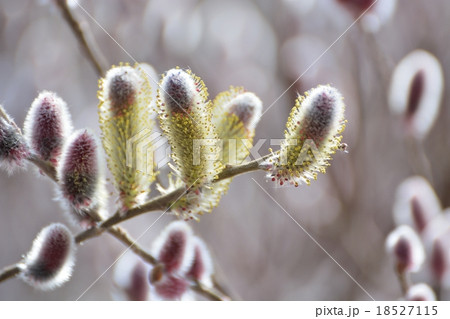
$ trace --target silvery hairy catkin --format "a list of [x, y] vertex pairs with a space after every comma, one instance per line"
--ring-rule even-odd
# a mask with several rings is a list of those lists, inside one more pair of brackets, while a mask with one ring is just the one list
[[185, 221], [175, 221], [168, 225], [154, 242], [152, 248], [152, 253], [158, 260], [160, 264], [154, 267], [149, 275], [149, 279], [150, 283], [153, 288], [157, 298], [168, 300], [180, 300], [185, 294], [190, 284], [185, 277], [187, 271], [189, 271], [194, 259], [194, 236], [192, 230]]
[[34, 240], [32, 247], [25, 257], [22, 265], [23, 269], [20, 276], [27, 283], [36, 288], [43, 290], [48, 290], [56, 288], [69, 280], [71, 276], [75, 259], [75, 251], [76, 245], [72, 234], [67, 227], [62, 224], [56, 223], [43, 228]]
[[386, 251], [390, 254], [394, 261], [396, 271], [400, 273], [411, 272], [417, 272], [421, 267], [425, 259], [425, 254], [423, 245], [420, 239], [416, 233], [411, 227], [404, 225], [398, 227], [389, 234], [386, 240]]
[[163, 231], [155, 241], [152, 247], [152, 253], [164, 267], [165, 272], [170, 273], [185, 273], [189, 268], [194, 257], [193, 244], [193, 232], [186, 222], [182, 221], [176, 221], [169, 224]]
[[409, 301], [436, 301], [436, 296], [435, 292], [431, 289], [431, 287], [426, 284], [422, 283], [412, 285], [408, 290], [406, 294], [405, 299]]
[[419, 140], [423, 140], [433, 126], [437, 118], [440, 108], [442, 100], [444, 87], [444, 78], [441, 64], [437, 58], [429, 52], [424, 50], [414, 50], [403, 58], [394, 69], [391, 80], [389, 96], [389, 105], [393, 113], [402, 115], [406, 132], [409, 135]]
[[316, 179], [318, 172], [325, 173], [325, 169], [331, 157], [340, 146], [341, 134], [345, 127], [344, 106], [343, 99], [338, 90], [332, 87], [321, 85], [307, 92], [304, 98], [300, 96], [291, 112], [286, 125], [285, 138], [281, 145], [281, 150], [268, 160], [270, 171], [268, 177], [280, 185], [287, 183], [297, 186], [302, 182], [309, 184], [311, 179]]
[[176, 165], [176, 173], [188, 187], [196, 187], [211, 181], [218, 172], [221, 163], [215, 159], [213, 154], [211, 159], [207, 157], [213, 153], [218, 140], [211, 119], [212, 115], [211, 104], [207, 100], [208, 93], [202, 80], [194, 75], [191, 71], [176, 68], [168, 71], [164, 74], [160, 84], [157, 101], [160, 113], [159, 115], [161, 126], [170, 143], [172, 150], [172, 157]]
[[63, 145], [70, 134], [72, 130], [72, 125], [70, 115], [67, 108], [67, 104], [55, 93], [47, 91], [43, 91], [39, 95], [33, 102], [25, 120], [24, 129], [24, 135], [32, 151], [40, 158], [45, 161], [50, 161], [56, 165], [61, 155]]
[[21, 134], [18, 128], [13, 121], [0, 104], [0, 167], [4, 168], [10, 175], [16, 168], [23, 168], [25, 165], [25, 161], [30, 155], [29, 148], [25, 140]]
[[397, 188], [395, 200], [393, 208], [393, 213], [394, 219], [397, 225], [407, 224], [413, 227], [421, 234], [424, 232], [427, 226], [433, 219], [441, 214], [442, 208], [439, 200], [434, 190], [428, 181], [424, 178], [420, 176], [413, 176], [404, 180]]
[[105, 197], [105, 184], [103, 162], [103, 158], [99, 144], [95, 136], [88, 130], [83, 129], [77, 131], [72, 134], [64, 147], [61, 159], [61, 163], [58, 167], [58, 179], [62, 195], [73, 211], [79, 214], [83, 217], [89, 214], [94, 221], [102, 218], [103, 209], [102, 208]]

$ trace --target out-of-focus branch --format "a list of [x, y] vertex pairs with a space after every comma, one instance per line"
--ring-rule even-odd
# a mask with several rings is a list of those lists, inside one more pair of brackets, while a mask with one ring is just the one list
[[157, 259], [152, 256], [152, 255], [148, 253], [133, 239], [131, 237], [127, 232], [127, 231], [122, 228], [116, 227], [112, 227], [107, 230], [110, 234], [121, 242], [131, 250], [137, 255], [147, 262], [153, 265], [155, 265], [158, 263]]
[[[124, 229], [116, 227], [112, 227], [107, 230], [107, 232], [120, 241], [137, 255], [149, 264], [156, 265], [158, 264], [158, 260], [150, 254], [133, 239]], [[220, 291], [221, 290], [215, 291], [206, 287], [200, 283], [197, 282], [189, 287], [194, 291], [208, 299], [218, 301], [232, 300]]]
[[21, 268], [19, 264], [15, 264], [6, 267], [1, 270], [0, 271], [0, 283], [16, 276], [21, 273]]
[[56, 4], [60, 9], [63, 17], [71, 29], [74, 34], [84, 53], [94, 68], [96, 72], [99, 77], [103, 76], [104, 72], [98, 59], [89, 45], [87, 41], [84, 33], [79, 23], [72, 14], [67, 4], [67, 0], [55, 0]]
[[206, 287], [197, 281], [195, 284], [190, 287], [192, 290], [205, 297], [211, 300], [218, 301], [231, 301], [230, 297], [227, 296], [218, 291], [214, 291], [211, 289]]
[[407, 273], [403, 271], [396, 270], [396, 272], [401, 288], [402, 292], [404, 296], [406, 295], [409, 289], [410, 285], [410, 280]]

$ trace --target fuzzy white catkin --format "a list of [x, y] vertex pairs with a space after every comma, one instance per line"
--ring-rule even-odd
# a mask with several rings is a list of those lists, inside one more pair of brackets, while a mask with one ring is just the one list
[[104, 172], [105, 163], [100, 143], [94, 134], [90, 130], [82, 129], [73, 133], [64, 145], [60, 164], [57, 171], [61, 194], [64, 200], [73, 211], [83, 215], [87, 212], [88, 214], [95, 213], [94, 220], [105, 218], [106, 211], [104, 207], [106, 195]]
[[426, 179], [420, 176], [413, 176], [403, 181], [397, 188], [395, 200], [393, 207], [393, 213], [394, 219], [397, 225], [405, 224], [414, 227], [418, 232], [422, 232], [430, 221], [441, 213], [442, 209], [439, 200], [432, 187]]
[[161, 233], [153, 243], [151, 250], [153, 256], [157, 258], [166, 267], [166, 271], [172, 273], [185, 274], [189, 269], [194, 258], [193, 239], [194, 236], [192, 230], [186, 221], [174, 221], [167, 226]]
[[409, 288], [406, 294], [405, 299], [409, 301], [434, 301], [436, 300], [436, 296], [434, 292], [428, 285], [423, 283], [419, 283], [414, 285]]
[[[387, 253], [393, 257], [396, 263], [404, 263], [405, 268], [404, 270], [408, 272], [417, 272], [421, 267], [425, 260], [425, 254], [423, 245], [420, 239], [414, 230], [410, 227], [406, 225], [401, 225], [391, 232], [388, 236], [386, 240], [386, 245], [385, 245]], [[404, 242], [408, 245], [407, 250], [408, 250], [406, 258], [406, 260], [399, 259], [396, 253], [397, 246]]]
[[25, 140], [18, 130], [13, 121], [0, 104], [0, 168], [4, 168], [9, 174], [13, 173], [16, 168], [25, 168], [25, 159], [30, 156], [29, 148]]
[[29, 146], [38, 156], [44, 160], [50, 160], [57, 161], [60, 156], [65, 141], [70, 135], [72, 131], [72, 123], [70, 114], [68, 110], [66, 102], [60, 98], [57, 94], [49, 91], [42, 91], [33, 102], [27, 114], [24, 125], [24, 135]]
[[151, 268], [149, 264], [145, 263], [132, 252], [127, 252], [119, 259], [114, 268], [113, 278], [115, 285], [118, 289], [113, 291], [112, 295], [115, 300], [121, 300], [140, 301], [149, 299], [150, 287], [147, 277]]
[[424, 138], [430, 130], [434, 123], [438, 115], [443, 95], [444, 79], [442, 68], [440, 63], [436, 57], [430, 53], [424, 50], [415, 50], [404, 57], [398, 64], [393, 72], [390, 86], [389, 99], [389, 105], [393, 113], [407, 116], [408, 104], [410, 97], [412, 84], [418, 72], [422, 72], [423, 76], [423, 81], [418, 103], [415, 112], [405, 119], [407, 120], [406, 126], [408, 133], [420, 140]]
[[262, 102], [254, 93], [250, 92], [245, 92], [235, 97], [229, 104], [224, 106], [224, 107], [228, 112], [236, 114], [243, 123], [245, 128], [249, 131], [254, 131], [260, 119], [262, 112]]
[[60, 286], [64, 283], [69, 280], [72, 274], [75, 261], [75, 254], [76, 246], [73, 235], [64, 224], [54, 223], [42, 229], [33, 242], [32, 247], [25, 257], [23, 263], [23, 269], [20, 278], [32, 286], [41, 290], [50, 290]]

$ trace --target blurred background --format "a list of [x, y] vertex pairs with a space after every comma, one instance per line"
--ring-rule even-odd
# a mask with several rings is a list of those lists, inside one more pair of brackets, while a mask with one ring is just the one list
[[[72, 2], [72, 12], [80, 22], [105, 67], [135, 60], [152, 64], [159, 74], [175, 66], [189, 67], [204, 80], [211, 97], [233, 85], [242, 86], [258, 95], [269, 110], [260, 120], [255, 139], [282, 138], [286, 120], [297, 95], [319, 84], [331, 84], [341, 91], [345, 99], [348, 123], [342, 140], [349, 145], [349, 153], [337, 152], [330, 168], [309, 186], [278, 188], [266, 181], [264, 172], [256, 172], [236, 177], [218, 207], [191, 226], [208, 244], [215, 258], [218, 279], [235, 299], [250, 300], [369, 300], [369, 296], [319, 247], [290, 218], [252, 179], [262, 185], [326, 250], [350, 274], [377, 300], [391, 300], [401, 297], [400, 287], [384, 248], [385, 237], [394, 227], [392, 208], [396, 188], [405, 178], [422, 173], [412, 165], [400, 117], [391, 114], [387, 101], [391, 72], [400, 59], [414, 49], [421, 48], [430, 51], [440, 60], [446, 77], [450, 66], [449, 38], [450, 1], [399, 0], [390, 17], [373, 11], [371, 21], [362, 19], [351, 26], [361, 11], [339, 0], [170, 0], [98, 1], [79, 0], [79, 4], [96, 20], [103, 30], [81, 9]], [[97, 110], [97, 75], [53, 1], [1, 0], [0, 5], [0, 102], [21, 127], [30, 104], [42, 89], [55, 91], [69, 104], [75, 128], [89, 127], [99, 134]], [[0, 172], [0, 267], [17, 262], [28, 249], [39, 230], [52, 222], [68, 223], [55, 197], [54, 184], [30, 167], [9, 177], [4, 171]], [[15, 279], [0, 284], [0, 300], [75, 300], [110, 266], [125, 248], [106, 234], [88, 241], [78, 249], [76, 267], [71, 281], [53, 292], [40, 292]], [[450, 81], [446, 83], [441, 110], [437, 120], [423, 144], [431, 166], [432, 184], [444, 207], [450, 206], [450, 162], [448, 158], [450, 112], [447, 106]], [[82, 300], [111, 300], [115, 289], [110, 268], [83, 296]], [[122, 224], [137, 238], [161, 214], [149, 213]], [[165, 215], [138, 241], [147, 247], [174, 216]], [[270, 145], [266, 142], [259, 151], [264, 155]]]

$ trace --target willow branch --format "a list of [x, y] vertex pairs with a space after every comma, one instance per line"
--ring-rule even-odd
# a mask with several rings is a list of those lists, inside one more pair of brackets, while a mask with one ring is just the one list
[[1, 270], [0, 271], [0, 283], [9, 279], [13, 278], [19, 274], [22, 270], [19, 264], [15, 264], [6, 267]]
[[120, 241], [137, 255], [147, 262], [155, 266], [158, 262], [158, 260], [150, 254], [145, 251], [145, 249], [140, 246], [124, 229], [116, 227], [113, 227], [107, 230], [113, 237], [114, 237]]
[[98, 76], [101, 77], [104, 73], [102, 68], [97, 58], [94, 54], [89, 45], [87, 41], [84, 33], [79, 23], [72, 14], [66, 0], [55, 0], [56, 4], [60, 9], [63, 17], [71, 29], [80, 45], [84, 53], [94, 68]]
[[[81, 233], [76, 236], [76, 241], [80, 243], [90, 238], [98, 236], [107, 229], [122, 222], [148, 212], [162, 210], [168, 210], [174, 202], [183, 196], [188, 190], [184, 187], [180, 187], [169, 193], [156, 197], [144, 204], [136, 207], [124, 212], [119, 210], [112, 216], [99, 224], [97, 227], [91, 228]], [[214, 183], [242, 174], [262, 169], [261, 165], [269, 155], [263, 157], [240, 165], [232, 165], [228, 166], [220, 173], [218, 175]]]
[[234, 177], [238, 175], [254, 171], [262, 169], [261, 166], [265, 161], [265, 160], [271, 156], [271, 154], [268, 154], [260, 158], [243, 164], [237, 165], [228, 165], [223, 171], [219, 173], [217, 178], [215, 182], [229, 178]]
[[57, 182], [57, 175], [55, 167], [53, 166], [51, 162], [45, 161], [36, 156], [36, 155], [33, 154], [28, 157], [28, 161], [29, 161], [38, 167], [41, 171], [42, 172], [54, 181]]
[[229, 301], [232, 299], [231, 298], [217, 291], [213, 291], [212, 289], [208, 288], [200, 283], [201, 282], [197, 282], [189, 288], [199, 294], [204, 296], [209, 299], [216, 301]]
[[406, 296], [411, 284], [410, 285], [410, 280], [407, 273], [398, 269], [396, 269], [396, 274], [399, 281], [403, 296]]

